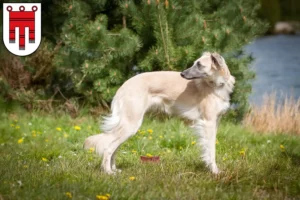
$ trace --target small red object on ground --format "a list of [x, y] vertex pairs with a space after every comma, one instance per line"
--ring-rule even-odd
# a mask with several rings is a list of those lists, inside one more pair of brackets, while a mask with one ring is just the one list
[[152, 157], [146, 156], [140, 156], [141, 161], [144, 162], [159, 162], [160, 161], [160, 157], [158, 156], [150, 156]]

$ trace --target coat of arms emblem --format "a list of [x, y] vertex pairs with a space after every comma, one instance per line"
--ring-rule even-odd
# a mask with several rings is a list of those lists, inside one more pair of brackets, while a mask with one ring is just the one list
[[16, 55], [21, 56], [25, 56], [30, 54], [34, 52], [38, 48], [41, 41], [41, 3], [3, 3], [3, 40], [6, 47], [10, 52]]

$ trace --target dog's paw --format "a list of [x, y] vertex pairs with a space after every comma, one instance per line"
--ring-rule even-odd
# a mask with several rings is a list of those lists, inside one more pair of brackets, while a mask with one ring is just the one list
[[221, 171], [220, 171], [216, 165], [213, 165], [211, 168], [211, 172], [216, 175], [220, 174]]

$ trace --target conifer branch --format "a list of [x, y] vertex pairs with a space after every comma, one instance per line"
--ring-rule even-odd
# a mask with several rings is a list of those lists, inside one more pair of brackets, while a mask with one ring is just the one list
[[159, 17], [159, 21], [161, 33], [162, 41], [163, 39], [163, 44], [164, 48], [165, 56], [167, 60], [168, 68], [169, 66], [169, 59], [167, 50], [166, 43], [164, 38], [163, 31], [162, 27], [160, 14], [157, 16]]
[[81, 79], [76, 85], [76, 87], [79, 87], [80, 86], [87, 75], [86, 72], [83, 77]]
[[166, 20], [166, 45], [167, 57], [168, 67], [171, 68], [170, 65], [170, 57], [168, 49], [168, 23]]
[[126, 28], [126, 17], [127, 16], [123, 15], [122, 20], [123, 24], [123, 28]]

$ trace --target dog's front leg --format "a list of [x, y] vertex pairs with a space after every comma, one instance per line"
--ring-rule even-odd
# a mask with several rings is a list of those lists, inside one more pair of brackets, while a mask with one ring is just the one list
[[205, 120], [199, 120], [196, 126], [195, 127], [200, 137], [200, 142], [202, 149], [202, 159], [214, 174], [218, 174], [219, 170], [216, 163], [216, 152], [215, 148], [216, 142], [216, 133], [217, 135], [216, 125], [217, 125], [215, 120], [209, 120], [211, 121]]

